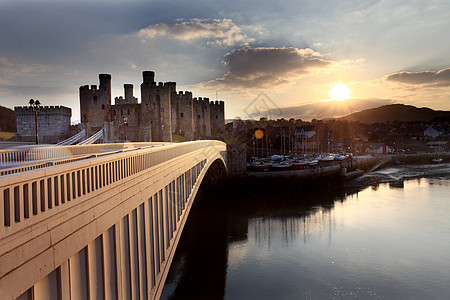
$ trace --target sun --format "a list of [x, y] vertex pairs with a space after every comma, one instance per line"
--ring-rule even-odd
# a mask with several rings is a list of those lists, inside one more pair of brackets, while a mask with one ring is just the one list
[[329, 97], [330, 96], [332, 100], [336, 100], [341, 101], [345, 100], [351, 97], [349, 88], [342, 83], [343, 82], [338, 82], [333, 85], [329, 93]]

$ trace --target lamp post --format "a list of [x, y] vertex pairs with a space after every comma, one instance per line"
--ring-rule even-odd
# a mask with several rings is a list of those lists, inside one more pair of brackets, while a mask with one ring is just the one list
[[129, 117], [125, 116], [123, 118], [124, 127], [125, 137], [125, 143], [127, 140], [127, 130], [128, 122], [128, 118]]
[[38, 131], [37, 113], [39, 112], [41, 103], [40, 102], [39, 100], [30, 99], [29, 104], [32, 109], [35, 113], [35, 130], [36, 144], [39, 144]]

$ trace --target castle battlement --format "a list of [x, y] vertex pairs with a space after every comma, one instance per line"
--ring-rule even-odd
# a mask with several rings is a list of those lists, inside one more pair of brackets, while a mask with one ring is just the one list
[[165, 82], [164, 85], [166, 87], [173, 88], [173, 91], [177, 90], [176, 89], [176, 82], [174, 82], [168, 81], [170, 82]]
[[198, 102], [208, 102], [209, 105], [209, 98], [205, 97], [195, 97], [192, 99]]
[[90, 91], [94, 92], [98, 91], [98, 90], [96, 85], [90, 85], [92, 86], [86, 85], [82, 86], [80, 86], [80, 91]]
[[179, 91], [177, 95], [176, 91], [174, 94], [174, 97], [180, 100], [186, 100], [191, 101], [193, 99], [192, 96], [192, 92], [188, 91]]
[[[67, 107], [63, 106], [40, 106], [39, 109], [38, 113], [51, 114], [63, 114], [72, 116], [71, 115], [71, 109]], [[14, 109], [16, 113], [27, 113], [34, 114], [34, 111], [32, 107], [28, 106], [15, 106]]]
[[224, 101], [221, 101], [217, 100], [215, 101], [211, 101], [210, 104], [212, 106], [224, 107]]

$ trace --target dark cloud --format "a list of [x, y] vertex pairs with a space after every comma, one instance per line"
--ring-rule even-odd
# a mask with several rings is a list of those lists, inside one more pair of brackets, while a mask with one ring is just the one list
[[332, 62], [324, 60], [318, 53], [308, 48], [304, 49], [298, 49], [293, 47], [283, 48], [265, 47], [267, 48], [245, 48], [236, 50], [226, 55], [224, 64], [230, 71], [222, 77], [207, 83], [208, 86], [221, 86], [229, 88], [265, 88], [283, 85], [288, 83], [301, 76], [311, 72], [314, 69], [324, 68], [330, 65]]
[[399, 83], [413, 85], [422, 85], [434, 87], [450, 87], [450, 68], [437, 71], [407, 72], [400, 72], [392, 74], [387, 76], [386, 80]]

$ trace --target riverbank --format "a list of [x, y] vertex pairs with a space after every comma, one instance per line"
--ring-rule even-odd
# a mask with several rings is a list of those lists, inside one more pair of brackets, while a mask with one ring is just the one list
[[354, 157], [350, 159], [338, 162], [337, 161], [329, 162], [320, 162], [315, 166], [309, 166], [301, 170], [271, 171], [248, 171], [243, 174], [233, 177], [242, 178], [250, 177], [259, 178], [280, 178], [284, 179], [289, 178], [296, 179], [320, 180], [321, 177], [335, 176], [342, 175], [342, 179], [347, 180], [363, 175], [365, 172], [369, 172], [396, 164], [430, 164], [434, 158], [439, 157], [443, 159], [442, 163], [450, 162], [450, 152], [440, 152], [436, 153], [419, 153], [415, 154], [387, 155], [367, 155]]
[[349, 192], [355, 192], [369, 186], [376, 186], [382, 183], [388, 183], [395, 187], [402, 186], [404, 180], [419, 178], [429, 176], [435, 176], [441, 178], [450, 177], [450, 153], [438, 153], [444, 159], [444, 163], [436, 164], [431, 163], [434, 154], [424, 153], [422, 154], [410, 154], [401, 157], [402, 164], [393, 164], [399, 158], [394, 155], [358, 157], [347, 163], [347, 178], [343, 178], [339, 165], [312, 169], [289, 171], [244, 173], [243, 175], [230, 177], [219, 180], [213, 184], [203, 183], [202, 188], [213, 190], [220, 193], [238, 193], [250, 195], [262, 195], [275, 186], [280, 187], [287, 193], [296, 193], [315, 192], [323, 190], [345, 190]]

